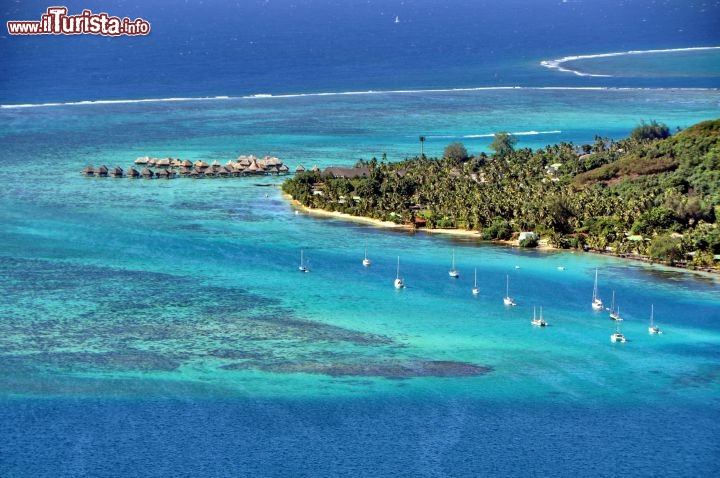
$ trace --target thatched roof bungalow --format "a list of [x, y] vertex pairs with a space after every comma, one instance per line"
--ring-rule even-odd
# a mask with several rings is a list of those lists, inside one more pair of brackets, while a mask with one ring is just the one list
[[209, 167], [209, 164], [202, 160], [196, 160], [193, 165], [196, 169], [201, 170]]
[[96, 175], [106, 177], [108, 174], [108, 168], [105, 166], [103, 165], [101, 166], [95, 170], [95, 173]]
[[155, 165], [159, 167], [168, 167], [171, 165], [171, 161], [170, 158], [162, 158], [164, 159], [160, 159], [156, 160]]
[[154, 175], [154, 172], [150, 169], [146, 167], [141, 171], [141, 175], [145, 178], [148, 179], [152, 179]]
[[134, 164], [147, 164], [150, 159], [150, 157], [146, 156], [142, 157], [138, 157], [134, 162]]
[[193, 163], [190, 161], [186, 159], [186, 160], [181, 161], [180, 166], [187, 168], [191, 168], [193, 167]]
[[111, 169], [109, 173], [111, 177], [123, 177], [124, 172], [122, 168], [118, 167], [115, 167]]
[[92, 165], [89, 165], [81, 171], [82, 174], [86, 176], [94, 176], [95, 172], [95, 171]]
[[157, 178], [165, 178], [165, 179], [169, 178], [169, 171], [166, 169], [159, 169], [155, 174]]
[[279, 166], [278, 170], [278, 174], [289, 174], [289, 168], [284, 164], [283, 164]]
[[133, 167], [130, 167], [127, 172], [127, 177], [130, 178], [138, 178], [140, 175], [139, 171]]
[[301, 164], [296, 167], [295, 172], [298, 173], [305, 172], [305, 169]]

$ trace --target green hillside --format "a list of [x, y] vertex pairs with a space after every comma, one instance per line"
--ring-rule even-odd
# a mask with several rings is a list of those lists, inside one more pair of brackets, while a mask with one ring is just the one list
[[720, 119], [697, 124], [664, 139], [643, 139], [648, 130], [662, 126], [667, 137], [667, 128], [654, 122], [637, 128], [629, 138], [617, 141], [596, 137], [594, 143], [578, 146], [564, 142], [537, 150], [515, 149], [513, 137], [503, 133], [497, 135], [491, 146], [496, 153], [469, 156], [461, 143], [449, 144], [442, 159], [414, 158], [396, 163], [361, 161], [356, 168], [330, 168], [325, 172], [308, 172], [299, 174], [284, 184], [284, 190], [304, 205], [411, 225], [438, 228], [459, 228], [479, 231], [485, 239], [508, 239], [522, 231], [535, 231], [557, 247], [589, 248], [647, 255], [668, 262], [689, 260], [696, 265], [712, 265], [714, 255], [720, 254], [720, 230], [716, 224], [720, 213]]

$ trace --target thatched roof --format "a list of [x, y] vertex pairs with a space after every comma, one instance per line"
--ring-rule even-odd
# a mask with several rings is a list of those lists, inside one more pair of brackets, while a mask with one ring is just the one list
[[202, 160], [196, 160], [194, 163], [195, 168], [200, 169], [208, 168], [209, 166], [207, 163]]
[[123, 175], [123, 169], [119, 167], [115, 167], [110, 170], [110, 175], [116, 177], [122, 177]]
[[148, 160], [150, 160], [151, 159], [147, 156], [143, 156], [145, 157], [139, 157], [133, 162], [136, 164], [147, 164]]
[[305, 170], [305, 169], [301, 164], [297, 166], [295, 171], [299, 173], [300, 172], [304, 172]]
[[160, 169], [154, 174], [158, 177], [168, 177], [169, 175], [169, 173], [167, 169]]
[[141, 175], [145, 177], [152, 178], [154, 175], [153, 171], [150, 169], [146, 167], [141, 171]]
[[256, 161], [252, 161], [249, 166], [245, 169], [245, 172], [256, 173], [261, 170], [258, 165]]
[[315, 164], [311, 170], [311, 171], [315, 172], [319, 172], [320, 170], [320, 168], [316, 165]]
[[218, 160], [214, 160], [212, 164], [213, 167], [217, 167], [221, 166]]
[[279, 172], [282, 173], [287, 173], [289, 172], [289, 168], [284, 164], [282, 164], [278, 169]]
[[178, 171], [180, 175], [186, 175], [190, 174], [191, 170], [192, 169], [183, 166]]
[[164, 159], [159, 159], [154, 163], [158, 166], [170, 166], [171, 162], [169, 158], [162, 158]]
[[199, 177], [203, 175], [203, 172], [195, 168], [193, 168], [190, 172], [189, 174], [194, 177]]
[[186, 159], [186, 160], [181, 161], [181, 163], [180, 165], [187, 168], [192, 168], [193, 164], [192, 162]]
[[130, 167], [127, 172], [127, 176], [131, 178], [136, 178], [141, 174], [135, 169], [136, 168]]
[[103, 165], [101, 166], [95, 170], [95, 173], [101, 176], [103, 176], [107, 175], [108, 171], [108, 168], [105, 166]]
[[87, 176], [91, 176], [94, 175], [95, 171], [92, 165], [89, 165], [81, 171], [81, 173]]

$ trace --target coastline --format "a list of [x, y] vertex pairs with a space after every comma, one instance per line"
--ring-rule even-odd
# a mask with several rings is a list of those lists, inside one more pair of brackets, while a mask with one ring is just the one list
[[[303, 205], [286, 193], [281, 191], [282, 197], [286, 199], [295, 210], [318, 217], [333, 218], [370, 225], [382, 228], [399, 229], [414, 233], [421, 232], [432, 234], [471, 238], [494, 245], [510, 247], [519, 247], [519, 240], [500, 240], [488, 241], [481, 239], [479, 232], [460, 229], [439, 229], [423, 228], [419, 229], [406, 225], [401, 225], [391, 222], [334, 211], [311, 208]], [[686, 267], [669, 265], [653, 261], [648, 257], [635, 254], [622, 254], [593, 250], [583, 252], [605, 256], [609, 256], [624, 260], [642, 262], [651, 266], [657, 266], [666, 268], [670, 270], [677, 270], [717, 278], [720, 274], [720, 268], [713, 268], [691, 269]], [[549, 252], [554, 251], [568, 251], [565, 249], [560, 249], [550, 245], [546, 239], [540, 239], [538, 246], [534, 250]]]

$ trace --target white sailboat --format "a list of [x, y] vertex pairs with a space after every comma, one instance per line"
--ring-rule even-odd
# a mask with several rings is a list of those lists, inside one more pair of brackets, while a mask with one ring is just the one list
[[514, 299], [509, 296], [509, 275], [506, 275], [506, 294], [504, 298], [503, 299], [504, 305], [509, 306], [516, 306], [516, 301], [515, 303]]
[[302, 272], [309, 272], [309, 269], [305, 266], [304, 259], [304, 252], [305, 251], [301, 250], [300, 264], [299, 265], [298, 270]]
[[611, 305], [609, 311], [610, 311], [609, 315], [611, 319], [616, 320], [619, 318], [618, 311], [616, 310], [615, 303], [615, 294], [614, 289], [612, 293], [612, 298]]
[[371, 260], [368, 258], [367, 253], [367, 245], [365, 248], [365, 254], [362, 264], [365, 267], [367, 267], [371, 265]]
[[547, 324], [544, 320], [542, 316], [542, 307], [540, 307], [540, 314], [539, 318], [536, 318], [535, 311], [536, 313], [535, 307], [533, 307], [533, 319], [530, 323], [534, 326], [544, 327], [548, 325]]
[[618, 306], [615, 312], [609, 315], [614, 320], [618, 322], [623, 321], [623, 319], [620, 315], [619, 308], [619, 306]]
[[460, 274], [459, 273], [456, 269], [455, 266], [455, 253], [453, 249], [452, 258], [452, 263], [451, 268], [448, 273], [450, 277], [455, 278], [459, 278]]
[[611, 342], [616, 343], [616, 342], [625, 343], [626, 339], [624, 335], [620, 332], [619, 323], [618, 321], [616, 324], [616, 330], [610, 337]]
[[397, 289], [401, 289], [405, 287], [403, 280], [399, 275], [400, 261], [400, 259], [398, 255], [397, 264], [397, 270], [396, 277], [394, 281], [394, 287]]
[[662, 334], [662, 332], [659, 328], [659, 327], [654, 324], [654, 305], [651, 305], [651, 310], [650, 325], [648, 328], [648, 332], [651, 334]]
[[593, 291], [592, 306], [592, 310], [603, 310], [603, 305], [602, 301], [598, 295], [598, 269], [596, 269], [595, 274], [595, 279]]
[[399, 24], [397, 23], [401, 23], [400, 22], [399, 16], [396, 16], [395, 19], [394, 23]]
[[475, 279], [474, 280], [474, 285], [472, 290], [472, 294], [474, 295], [478, 295], [480, 291], [480, 290], [477, 284], [477, 270], [475, 267], [474, 275]]

